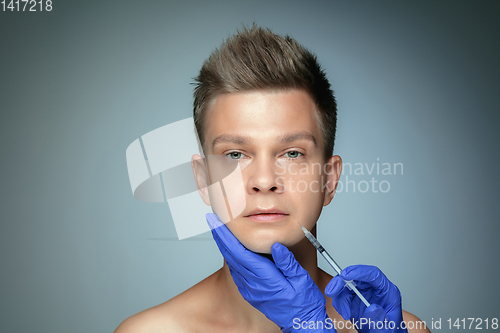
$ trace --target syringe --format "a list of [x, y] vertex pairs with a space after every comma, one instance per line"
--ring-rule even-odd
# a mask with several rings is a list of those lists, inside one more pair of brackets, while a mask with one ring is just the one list
[[[340, 277], [341, 269], [340, 267], [328, 253], [315, 237], [304, 227], [299, 223], [304, 233], [307, 238], [314, 246], [325, 259], [337, 273]], [[369, 308], [370, 304], [365, 298], [358, 290], [355, 285], [353, 281], [347, 281], [343, 279], [348, 289], [355, 292], [358, 297], [362, 300], [364, 304]]]

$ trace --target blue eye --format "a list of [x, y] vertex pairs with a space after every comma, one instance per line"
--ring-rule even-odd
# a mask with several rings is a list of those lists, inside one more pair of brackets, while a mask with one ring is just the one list
[[285, 156], [288, 155], [287, 157], [294, 159], [299, 157], [299, 156], [303, 155], [303, 154], [297, 151], [290, 151], [284, 154]]
[[232, 159], [238, 159], [242, 158], [243, 154], [240, 152], [238, 152], [234, 151], [236, 152], [231, 152], [225, 155], [228, 156]]

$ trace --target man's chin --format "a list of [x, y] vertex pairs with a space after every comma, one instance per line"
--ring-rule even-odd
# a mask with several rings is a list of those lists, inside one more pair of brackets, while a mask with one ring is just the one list
[[280, 243], [284, 245], [289, 248], [300, 241], [303, 235], [290, 235], [286, 236], [282, 235], [274, 235], [261, 235], [252, 237], [252, 235], [246, 235], [246, 237], [241, 237], [240, 242], [249, 250], [256, 253], [263, 254], [271, 254], [272, 245], [276, 243]]
[[271, 255], [271, 248], [274, 243], [268, 244], [267, 242], [265, 243], [245, 245], [246, 248], [251, 251], [257, 253], [262, 254]]
[[252, 235], [247, 233], [247, 234], [240, 236], [242, 237], [237, 237], [242, 244], [246, 248], [251, 251], [256, 253], [263, 254], [271, 254], [271, 249], [273, 244], [277, 242], [283, 243], [283, 237], [278, 237], [270, 235], [262, 235], [258, 236]]

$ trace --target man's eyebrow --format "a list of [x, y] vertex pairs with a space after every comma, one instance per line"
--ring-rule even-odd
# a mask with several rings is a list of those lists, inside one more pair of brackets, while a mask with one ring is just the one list
[[290, 143], [297, 140], [309, 140], [313, 142], [316, 147], [317, 144], [316, 139], [312, 133], [305, 131], [301, 132], [300, 132], [282, 136], [280, 140], [281, 143]]
[[[252, 142], [252, 139], [248, 137], [236, 135], [223, 134], [216, 137], [212, 142], [212, 149], [216, 144], [223, 143], [231, 143], [241, 145], [247, 144]], [[279, 139], [279, 143], [289, 143], [293, 142], [297, 140], [308, 140], [313, 142], [316, 147], [317, 144], [316, 139], [312, 133], [305, 131], [301, 132], [295, 133], [281, 136]]]
[[230, 143], [242, 145], [246, 144], [252, 141], [251, 138], [235, 135], [224, 134], [217, 136], [212, 142], [212, 149], [216, 144], [221, 143]]

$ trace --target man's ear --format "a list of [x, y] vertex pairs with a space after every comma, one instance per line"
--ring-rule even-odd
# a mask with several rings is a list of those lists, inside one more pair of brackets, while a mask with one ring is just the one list
[[206, 205], [211, 205], [208, 190], [209, 181], [208, 172], [207, 166], [204, 158], [196, 154], [192, 156], [191, 164], [195, 180], [198, 190], [200, 196]]
[[340, 156], [336, 155], [331, 157], [326, 163], [325, 170], [326, 168], [326, 185], [324, 195], [324, 201], [323, 206], [327, 206], [332, 200], [335, 194], [339, 179], [341, 175], [342, 169], [342, 160]]

